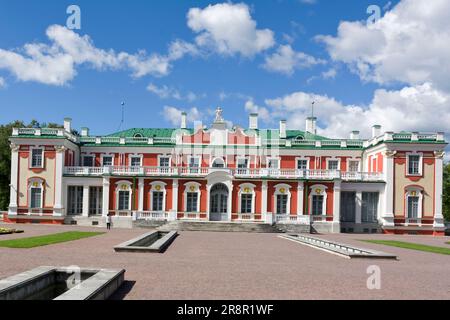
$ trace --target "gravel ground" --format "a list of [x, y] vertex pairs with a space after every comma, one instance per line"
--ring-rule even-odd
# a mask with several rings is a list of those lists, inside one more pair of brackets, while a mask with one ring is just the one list
[[[450, 299], [450, 256], [365, 243], [358, 239], [389, 239], [414, 242], [440, 246], [448, 246], [449, 237], [368, 235], [321, 235], [320, 237], [399, 255], [400, 261], [358, 259], [350, 260], [280, 238], [275, 234], [220, 233], [198, 232], [182, 232], [164, 254], [114, 253], [113, 246], [149, 231], [141, 229], [117, 229], [100, 236], [33, 249], [16, 249], [0, 248], [0, 279], [43, 265], [92, 267], [103, 268], [126, 268], [126, 284], [115, 294], [114, 299], [335, 299]], [[103, 229], [70, 226], [16, 225], [0, 225], [26, 230], [24, 234], [0, 236], [0, 240], [33, 236], [73, 230], [98, 231]], [[367, 290], [367, 267], [374, 264], [381, 268], [381, 290]]]

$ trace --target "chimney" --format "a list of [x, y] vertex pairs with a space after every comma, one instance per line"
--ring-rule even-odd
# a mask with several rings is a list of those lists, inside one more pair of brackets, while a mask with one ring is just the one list
[[279, 138], [284, 139], [287, 137], [286, 130], [286, 120], [281, 120], [280, 123]]
[[71, 118], [64, 118], [64, 127], [65, 131], [71, 133], [72, 131], [72, 126], [71, 128], [72, 120]]
[[187, 114], [186, 112], [182, 112], [181, 117], [181, 129], [187, 129]]
[[249, 129], [257, 130], [258, 128], [258, 114], [256, 113], [251, 113], [249, 117]]
[[82, 137], [86, 137], [89, 136], [89, 128], [85, 127], [81, 128], [81, 135]]
[[306, 120], [306, 132], [308, 132], [312, 134], [316, 134], [317, 133], [316, 126], [317, 118], [315, 117], [308, 117]]
[[350, 134], [350, 139], [353, 140], [359, 140], [360, 138], [360, 131], [352, 131]]
[[375, 138], [381, 135], [381, 131], [382, 127], [379, 125], [374, 125], [372, 128], [372, 138]]

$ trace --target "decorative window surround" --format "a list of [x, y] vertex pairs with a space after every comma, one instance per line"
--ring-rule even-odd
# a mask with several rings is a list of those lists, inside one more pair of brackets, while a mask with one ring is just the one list
[[[332, 159], [327, 159], [327, 170], [340, 170], [341, 164], [341, 160], [337, 158], [330, 158]], [[330, 162], [337, 162], [337, 169], [330, 169]]]
[[200, 212], [200, 208], [201, 190], [201, 184], [196, 182], [189, 182], [184, 184], [185, 185], [184, 194], [184, 212], [187, 212], [187, 197], [188, 193], [197, 193], [197, 211], [194, 212], [196, 213]]
[[[363, 171], [361, 169], [361, 161], [357, 159], [348, 158], [347, 161], [347, 172], [359, 172]], [[358, 169], [355, 171], [350, 171], [350, 166], [351, 162], [357, 162], [358, 164]]]
[[164, 167], [161, 164], [161, 159], [164, 158], [168, 158], [169, 160], [168, 162], [169, 164], [168, 168], [172, 167], [172, 156], [170, 155], [158, 155], [158, 167]]
[[91, 158], [92, 160], [92, 166], [90, 167], [95, 167], [95, 155], [91, 154], [83, 154], [82, 157], [82, 166], [84, 167], [88, 167], [85, 164], [85, 159], [87, 158]]
[[278, 184], [274, 186], [275, 190], [274, 195], [274, 206], [273, 211], [277, 214], [279, 214], [277, 208], [277, 196], [280, 195], [287, 195], [287, 198], [286, 215], [290, 216], [291, 212], [291, 191], [290, 193], [291, 186], [286, 184]]
[[[423, 190], [421, 187], [417, 186], [410, 186], [405, 188], [405, 209], [404, 207], [405, 214], [405, 218], [409, 220], [409, 211], [408, 213], [409, 208], [408, 204], [409, 202], [409, 198], [412, 197], [417, 197], [419, 198], [418, 209], [417, 219], [422, 219], [423, 215]], [[412, 218], [410, 219], [414, 219], [416, 218]]]
[[[44, 154], [45, 156], [45, 149], [42, 147], [30, 147], [29, 167], [31, 169], [43, 169], [44, 167], [44, 163], [45, 159]], [[40, 164], [33, 164], [33, 152], [36, 151], [36, 152], [40, 151], [40, 156]], [[39, 160], [37, 159], [36, 159], [37, 163]]]
[[[44, 204], [45, 180], [44, 180], [40, 178], [32, 178], [28, 180], [28, 197], [29, 201], [28, 203], [31, 211], [39, 211], [40, 214], [42, 214], [42, 209], [44, 208]], [[40, 189], [40, 205], [39, 207], [31, 208], [31, 193], [32, 189]]]
[[165, 212], [166, 210], [166, 183], [158, 181], [156, 181], [151, 183], [150, 182], [151, 187], [150, 192], [150, 211], [154, 211], [153, 208], [153, 193], [156, 192], [161, 192], [163, 193], [162, 210], [157, 212]]
[[101, 157], [101, 162], [103, 167], [106, 166], [104, 162], [104, 158], [106, 157], [110, 157], [111, 159], [111, 166], [114, 166], [114, 161], [115, 159], [114, 154], [102, 154]]
[[296, 165], [296, 168], [297, 170], [299, 166], [298, 165], [299, 161], [306, 161], [306, 169], [303, 170], [309, 170], [310, 166], [310, 158], [304, 157], [296, 157], [295, 161]]
[[312, 205], [312, 200], [314, 195], [321, 196], [323, 196], [322, 215], [322, 216], [326, 216], [327, 215], [326, 211], [327, 207], [327, 194], [326, 190], [328, 189], [326, 186], [318, 184], [317, 184], [310, 187], [311, 191], [309, 195], [309, 215], [312, 215], [313, 210]]
[[223, 157], [215, 157], [214, 160], [211, 156], [210, 158], [210, 167], [213, 168], [223, 168], [221, 167], [214, 167], [214, 166], [216, 163], [224, 166], [222, 167], [224, 168], [228, 167], [227, 166], [226, 158], [224, 161]]
[[238, 213], [242, 213], [242, 195], [245, 194], [250, 194], [252, 195], [251, 214], [255, 214], [255, 196], [256, 198], [255, 187], [257, 187], [253, 184], [248, 183], [244, 183], [239, 186], [238, 199], [239, 199], [238, 204]]
[[131, 168], [132, 164], [132, 159], [140, 158], [139, 159], [139, 166], [134, 166], [137, 167], [142, 167], [143, 161], [143, 157], [142, 153], [141, 155], [135, 154], [131, 154], [133, 155], [129, 155], [128, 160], [129, 165]]
[[124, 212], [125, 211], [131, 211], [132, 205], [131, 207], [132, 201], [132, 194], [133, 192], [132, 187], [132, 183], [129, 181], [120, 181], [116, 183], [116, 191], [115, 189], [116, 195], [116, 210], [121, 211], [123, 211], [121, 210], [119, 210], [119, 193], [120, 191], [124, 191], [129, 192], [129, 200], [128, 209], [123, 209]]
[[[411, 153], [406, 153], [406, 176], [423, 176], [423, 153], [421, 152], [409, 152]], [[410, 173], [410, 157], [413, 156], [419, 156], [418, 173]]]

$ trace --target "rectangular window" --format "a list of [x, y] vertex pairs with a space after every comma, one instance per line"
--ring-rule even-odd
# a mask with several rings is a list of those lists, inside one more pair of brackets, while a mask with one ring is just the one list
[[246, 158], [239, 158], [241, 159], [237, 159], [237, 162], [238, 174], [246, 174], [247, 172], [249, 160]]
[[287, 208], [288, 196], [286, 195], [277, 195], [277, 214], [284, 215], [288, 214], [287, 213]]
[[362, 209], [361, 207], [362, 213], [361, 211], [362, 217], [362, 222], [371, 223], [377, 222], [379, 196], [379, 193], [377, 192], [363, 192], [362, 195], [362, 204], [361, 202]]
[[109, 166], [113, 166], [113, 157], [111, 156], [104, 156], [102, 162], [102, 166], [108, 167]]
[[187, 195], [186, 212], [198, 212], [198, 194], [197, 192], [193, 193], [192, 192], [188, 192]]
[[415, 196], [409, 196], [408, 199], [408, 218], [413, 219], [417, 219], [419, 216], [419, 197]]
[[103, 188], [101, 187], [90, 187], [89, 190], [89, 215], [101, 215], [102, 213], [102, 206], [103, 192]]
[[349, 161], [349, 166], [348, 171], [351, 172], [358, 172], [359, 170], [359, 161]]
[[160, 157], [159, 160], [159, 167], [170, 167], [170, 157]]
[[270, 159], [269, 158], [267, 167], [271, 169], [279, 169], [279, 159]]
[[129, 191], [119, 191], [118, 197], [119, 195], [118, 202], [118, 210], [130, 210], [130, 195]]
[[42, 168], [43, 166], [43, 149], [32, 149], [31, 166], [33, 168]]
[[313, 195], [312, 198], [312, 215], [316, 215], [319, 216], [323, 215], [323, 203], [324, 197], [321, 195]]
[[67, 212], [68, 215], [80, 215], [82, 214], [83, 206], [83, 187], [81, 186], [69, 186], [68, 189], [68, 197], [67, 201], [68, 205]]
[[163, 200], [164, 196], [163, 192], [152, 192], [152, 211], [157, 212], [159, 212], [163, 211]]
[[94, 167], [94, 157], [92, 156], [83, 156], [83, 166], [86, 167]]
[[197, 173], [199, 172], [200, 162], [200, 158], [198, 157], [191, 157], [190, 156], [188, 165], [189, 167], [189, 172], [192, 173]]
[[252, 205], [253, 195], [251, 194], [242, 194], [241, 197], [241, 213], [246, 214], [254, 213], [252, 211]]
[[133, 167], [140, 167], [141, 165], [141, 157], [130, 157], [130, 166]]
[[42, 188], [36, 188], [32, 187], [30, 190], [30, 208], [33, 209], [38, 209], [42, 208], [41, 198], [42, 194]]
[[342, 222], [355, 222], [356, 218], [356, 192], [341, 192], [340, 216], [341, 223]]
[[309, 161], [301, 159], [303, 160], [297, 160], [297, 169], [300, 170], [308, 170], [308, 162]]
[[328, 170], [339, 170], [339, 161], [337, 160], [329, 160], [328, 163]]
[[411, 175], [419, 175], [420, 173], [420, 156], [418, 155], [410, 155], [408, 158], [408, 174]]

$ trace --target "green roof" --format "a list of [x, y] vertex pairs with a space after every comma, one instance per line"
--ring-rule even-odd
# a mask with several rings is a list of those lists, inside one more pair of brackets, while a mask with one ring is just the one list
[[[108, 137], [135, 137], [136, 135], [140, 135], [143, 137], [148, 138], [153, 137], [170, 138], [176, 130], [180, 130], [178, 129], [158, 128], [152, 129], [154, 128], [134, 128], [130, 129], [118, 132], [108, 135]], [[187, 129], [190, 133], [194, 130], [188, 129]]]

